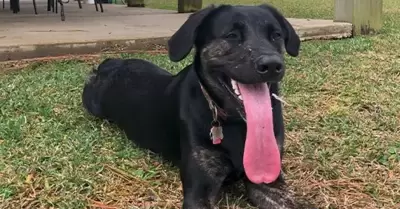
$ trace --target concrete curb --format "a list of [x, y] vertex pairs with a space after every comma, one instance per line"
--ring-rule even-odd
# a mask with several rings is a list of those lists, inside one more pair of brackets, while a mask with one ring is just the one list
[[50, 56], [74, 55], [85, 54], [100, 53], [102, 52], [119, 51], [123, 52], [125, 50], [152, 50], [160, 47], [165, 45], [169, 37], [162, 37], [158, 38], [135, 39], [123, 40], [102, 40], [90, 42], [70, 43], [43, 44], [33, 45], [14, 46], [0, 47], [0, 61], [4, 61], [24, 59], [35, 58]]
[[[76, 55], [83, 54], [88, 54], [106, 52], [110, 52], [130, 50], [153, 50], [160, 47], [165, 47], [169, 37], [159, 37], [157, 38], [150, 38], [115, 40], [100, 40], [89, 42], [63, 43], [44, 44], [15, 46], [8, 46], [0, 47], [0, 61], [18, 60], [23, 59], [36, 58], [50, 56]], [[352, 36], [352, 25], [348, 23], [336, 23], [332, 25], [314, 25], [298, 27], [294, 26], [302, 41], [310, 40], [323, 39], [323, 40], [345, 38]]]
[[296, 29], [296, 31], [302, 41], [311, 40], [325, 40], [334, 39], [347, 38], [352, 37], [352, 24], [346, 23], [342, 23], [340, 24], [333, 25], [329, 26], [311, 27], [305, 27]]

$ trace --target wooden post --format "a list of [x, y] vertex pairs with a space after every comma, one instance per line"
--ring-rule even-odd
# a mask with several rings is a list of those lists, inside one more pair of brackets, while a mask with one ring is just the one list
[[367, 35], [379, 31], [382, 27], [383, 22], [382, 19], [383, 4], [383, 0], [335, 0], [335, 14], [334, 21], [339, 22], [348, 22], [353, 24], [353, 35]]
[[202, 7], [202, 0], [178, 0], [178, 13], [186, 13], [195, 12], [201, 9]]
[[145, 5], [144, 0], [127, 0], [127, 7], [145, 7]]

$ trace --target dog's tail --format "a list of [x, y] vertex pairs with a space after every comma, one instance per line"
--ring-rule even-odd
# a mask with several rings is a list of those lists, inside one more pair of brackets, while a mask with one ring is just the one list
[[92, 115], [99, 118], [103, 119], [107, 119], [102, 110], [101, 102], [102, 100], [102, 96], [104, 91], [107, 87], [109, 82], [109, 77], [112, 73], [114, 68], [112, 64], [114, 59], [106, 59], [96, 68], [95, 66], [90, 74], [89, 74], [84, 86], [82, 94], [82, 99], [83, 107]]

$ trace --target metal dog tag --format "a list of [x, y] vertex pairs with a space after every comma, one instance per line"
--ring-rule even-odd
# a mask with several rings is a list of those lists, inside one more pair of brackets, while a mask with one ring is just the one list
[[213, 144], [220, 144], [222, 142], [223, 136], [223, 131], [222, 126], [212, 126], [210, 133], [210, 136]]

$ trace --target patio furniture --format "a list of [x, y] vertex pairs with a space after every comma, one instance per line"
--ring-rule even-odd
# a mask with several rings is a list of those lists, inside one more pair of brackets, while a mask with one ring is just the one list
[[[64, 3], [69, 3], [70, 0], [66, 0], [68, 1], [64, 2], [61, 0], [47, 0], [47, 11], [50, 11], [58, 13], [58, 4], [60, 4], [60, 11], [61, 21], [65, 21]], [[10, 0], [10, 10], [12, 10], [14, 14], [15, 13], [19, 13], [20, 11], [20, 0]], [[94, 0], [96, 11], [99, 11], [98, 7], [98, 3], [100, 7], [100, 11], [103, 13], [104, 11], [102, 3], [102, 0]], [[33, 5], [34, 9], [34, 13], [37, 15], [38, 14], [36, 0], [32, 0]], [[82, 5], [81, 0], [77, 0], [79, 8], [82, 9]], [[5, 0], [3, 0], [2, 2], [3, 10], [5, 7]]]

